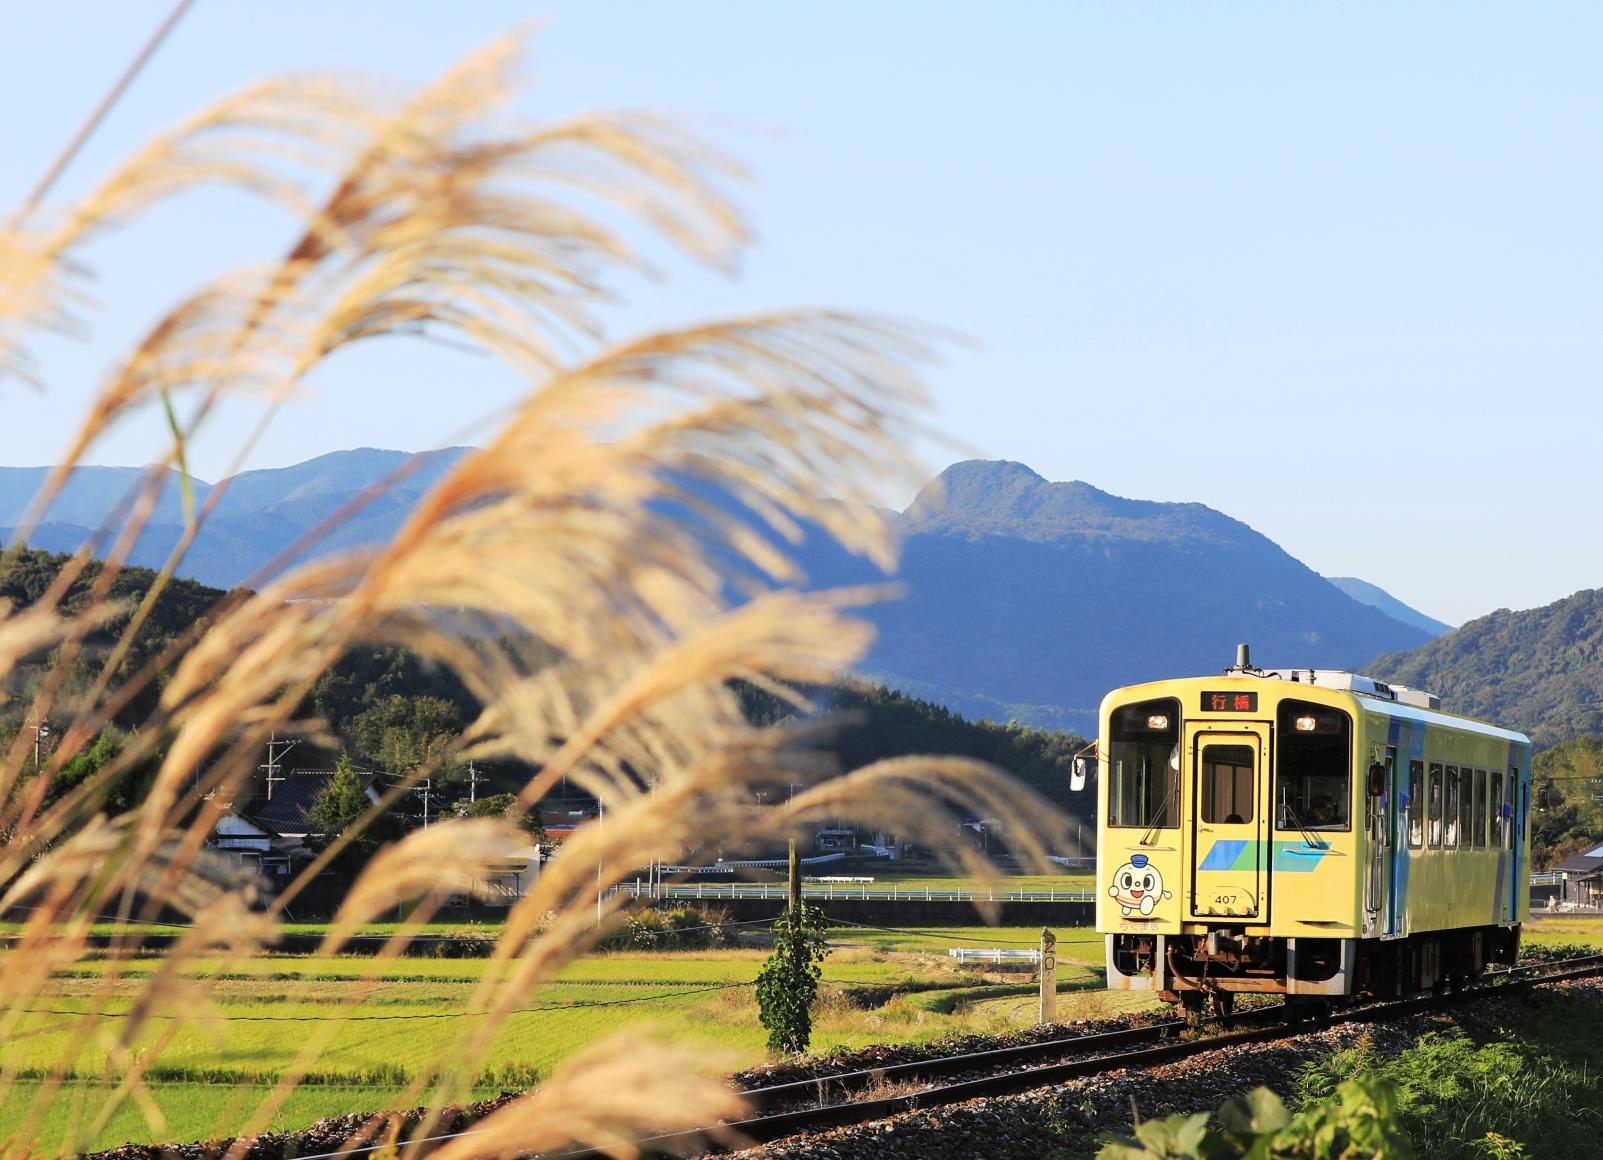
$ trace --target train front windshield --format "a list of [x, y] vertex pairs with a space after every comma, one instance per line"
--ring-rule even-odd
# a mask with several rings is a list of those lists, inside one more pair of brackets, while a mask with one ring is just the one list
[[1277, 723], [1277, 754], [1275, 799], [1277, 828], [1285, 830], [1346, 830], [1350, 828], [1352, 718], [1340, 710], [1307, 702], [1289, 700], [1281, 702]]
[[1121, 707], [1113, 711], [1110, 724], [1108, 795], [1108, 826], [1170, 829], [1179, 825], [1179, 700], [1164, 698]]

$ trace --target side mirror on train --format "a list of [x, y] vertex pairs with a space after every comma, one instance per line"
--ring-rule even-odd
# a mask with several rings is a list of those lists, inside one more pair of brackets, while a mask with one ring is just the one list
[[1090, 771], [1088, 758], [1078, 757], [1074, 759], [1070, 782], [1070, 790], [1076, 792], [1084, 790]]
[[1371, 763], [1368, 772], [1368, 794], [1372, 797], [1382, 796], [1386, 792], [1387, 768], [1383, 763]]

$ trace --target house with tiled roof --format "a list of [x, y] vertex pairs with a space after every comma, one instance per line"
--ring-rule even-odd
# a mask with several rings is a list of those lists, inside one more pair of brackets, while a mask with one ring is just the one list
[[[294, 770], [282, 776], [255, 783], [253, 793], [242, 803], [223, 812], [213, 830], [212, 844], [242, 867], [257, 870], [272, 881], [284, 882], [303, 864], [316, 856], [307, 839], [321, 836], [314, 833], [308, 816], [313, 805], [334, 778], [333, 770]], [[374, 785], [378, 775], [363, 774], [363, 791], [374, 804], [380, 799]]]
[[1560, 900], [1564, 906], [1589, 908], [1603, 906], [1603, 844], [1561, 861], [1551, 869], [1560, 876], [1561, 888]]

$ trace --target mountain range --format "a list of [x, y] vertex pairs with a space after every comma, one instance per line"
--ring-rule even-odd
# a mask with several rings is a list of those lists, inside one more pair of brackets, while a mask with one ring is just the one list
[[1397, 620], [1418, 627], [1433, 637], [1452, 632], [1453, 626], [1423, 614], [1403, 603], [1376, 585], [1360, 579], [1349, 577], [1328, 577], [1330, 582], [1355, 600], [1376, 608]]
[[[868, 609], [879, 635], [862, 674], [970, 716], [1092, 733], [1097, 704], [1109, 688], [1146, 679], [1210, 671], [1232, 663], [1236, 642], [1248, 641], [1261, 664], [1350, 668], [1421, 647], [1445, 627], [1360, 580], [1323, 578], [1246, 524], [1203, 505], [1122, 499], [1082, 482], [1051, 483], [1021, 463], [976, 460], [955, 464], [924, 488], [905, 512], [890, 514], [902, 537], [901, 599]], [[393, 534], [419, 497], [465, 449], [416, 454], [369, 449], [332, 453], [286, 468], [245, 472], [230, 481], [179, 573], [217, 588], [254, 584], [286, 563], [330, 550], [380, 542]], [[32, 547], [74, 551], [123, 505], [142, 473], [138, 469], [89, 467], [78, 470], [30, 537]], [[175, 474], [164, 485], [151, 522], [134, 547], [131, 562], [158, 567], [183, 532], [183, 497]], [[799, 553], [814, 586], [872, 583], [885, 578], [820, 535], [809, 535]], [[48, 469], [0, 467], [0, 538], [9, 543]], [[307, 552], [300, 543], [326, 520], [335, 520], [333, 532]], [[214, 488], [196, 480], [193, 502], [205, 504]], [[335, 519], [348, 505], [365, 496], [359, 512]]]
[[[366, 448], [330, 453], [289, 467], [248, 471], [232, 477], [178, 571], [180, 575], [221, 589], [253, 584], [286, 565], [330, 551], [382, 542], [392, 537], [419, 498], [466, 448], [454, 448], [419, 454]], [[69, 553], [89, 541], [111, 515], [125, 511], [146, 471], [138, 468], [88, 467], [77, 469], [28, 537], [31, 547]], [[179, 474], [171, 472], [163, 482], [151, 517], [128, 558], [132, 564], [160, 568], [182, 535], [185, 523]], [[10, 543], [50, 469], [0, 467], [0, 542]], [[335, 520], [333, 528], [310, 552], [297, 550], [298, 543], [326, 520]], [[193, 479], [190, 484], [197, 509], [209, 500], [215, 485]], [[335, 519], [344, 507], [360, 499], [363, 505], [347, 517]]]
[[[1236, 643], [1248, 641], [1259, 664], [1352, 668], [1383, 652], [1412, 649], [1430, 640], [1430, 633], [1349, 596], [1248, 525], [1200, 504], [1141, 501], [1113, 496], [1083, 482], [1053, 483], [1018, 462], [968, 461], [948, 467], [897, 519], [903, 540], [899, 580], [906, 590], [903, 599], [868, 610], [880, 633], [863, 667], [872, 678], [968, 715], [1094, 733], [1096, 709], [1106, 691], [1123, 684], [1221, 669], [1234, 661]], [[834, 552], [807, 561], [813, 580], [833, 585], [871, 580], [868, 570]]]

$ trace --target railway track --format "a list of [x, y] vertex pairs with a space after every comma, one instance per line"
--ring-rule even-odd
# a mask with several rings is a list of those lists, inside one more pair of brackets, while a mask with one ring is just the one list
[[[1182, 1020], [1123, 1030], [941, 1057], [751, 1089], [743, 1093], [757, 1115], [723, 1127], [748, 1143], [768, 1143], [806, 1132], [867, 1123], [907, 1112], [1022, 1092], [1119, 1069], [1158, 1066], [1219, 1049], [1270, 1042], [1307, 1032], [1309, 1025], [1285, 1022], [1282, 1004], [1239, 1012], [1224, 1026], [1215, 1018], [1204, 1023], [1202, 1036], [1183, 1037], [1192, 1027]], [[1602, 954], [1552, 963], [1532, 964], [1491, 973], [1486, 980], [1446, 994], [1377, 1002], [1337, 1011], [1317, 1021], [1319, 1026], [1399, 1018], [1447, 1008], [1508, 991], [1603, 974]], [[706, 1138], [702, 1132], [672, 1133], [639, 1141], [644, 1152], [686, 1153]], [[601, 1156], [600, 1152], [577, 1150], [558, 1154], [565, 1160]]]

